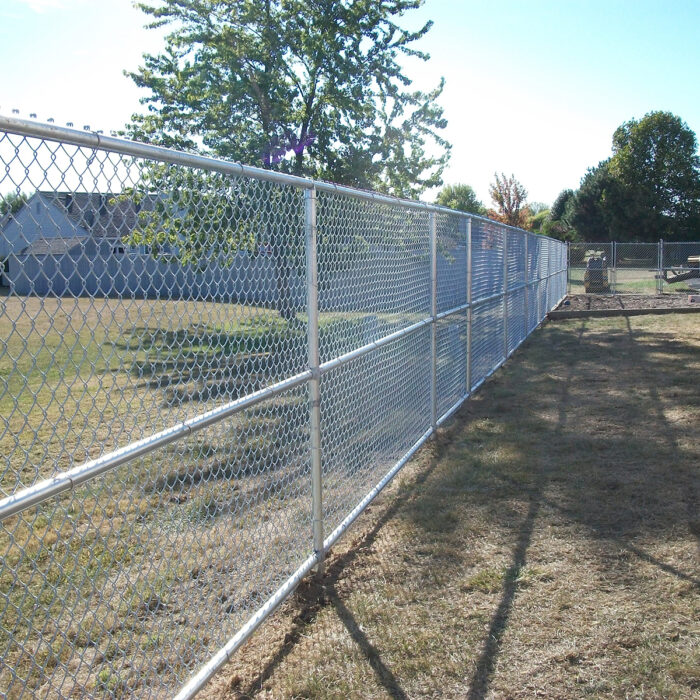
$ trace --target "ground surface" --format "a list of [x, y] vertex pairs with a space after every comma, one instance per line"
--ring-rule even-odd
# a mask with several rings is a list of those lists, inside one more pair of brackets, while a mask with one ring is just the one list
[[462, 410], [438, 440], [419, 454], [331, 555], [320, 605], [314, 587], [306, 583], [205, 691], [207, 697], [418, 698], [696, 698], [700, 695], [699, 424], [700, 325], [693, 314], [561, 321], [544, 326]]
[[562, 310], [587, 310], [672, 308], [694, 306], [700, 306], [699, 304], [691, 304], [688, 300], [690, 294], [665, 294], [661, 295], [641, 294], [601, 295], [572, 294], [567, 297], [568, 304], [557, 307]]
[[[0, 697], [169, 697], [221, 647], [310, 552], [307, 388], [303, 385], [262, 402], [47, 502], [45, 506], [6, 519], [0, 527]], [[8, 495], [63, 470], [198, 415], [305, 369], [307, 361], [305, 318], [289, 324], [273, 309], [216, 302], [0, 296], [0, 496]], [[366, 342], [363, 316], [356, 313], [327, 312], [320, 314], [320, 357], [327, 359]], [[336, 519], [354, 506], [353, 493], [366, 493], [374, 484], [371, 468], [358, 475], [338, 468], [335, 481], [327, 480], [324, 496]], [[368, 426], [382, 433], [383, 423], [397, 423], [390, 411], [377, 412], [369, 426], [365, 412], [342, 423], [344, 449], [336, 464], [364, 454]], [[325, 404], [340, 411], [365, 385], [357, 379], [374, 366], [367, 362], [353, 365], [354, 386], [336, 380]], [[386, 384], [412, 370], [411, 358], [382, 352]], [[410, 315], [376, 314], [371, 332], [382, 335], [418, 319]]]

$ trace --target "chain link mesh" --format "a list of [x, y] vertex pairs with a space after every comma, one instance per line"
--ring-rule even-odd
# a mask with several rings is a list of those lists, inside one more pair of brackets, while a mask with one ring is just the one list
[[700, 290], [700, 242], [664, 242], [659, 243], [659, 258], [661, 262], [661, 271], [662, 291], [697, 294]]
[[618, 242], [614, 244], [613, 271], [613, 283], [615, 292], [619, 294], [654, 294], [658, 292], [658, 243], [627, 243]]
[[[700, 290], [700, 242], [673, 242], [659, 241], [658, 243], [630, 242], [587, 243], [579, 242], [569, 243], [569, 293], [613, 294], [645, 294], [692, 293]], [[605, 261], [603, 265], [596, 263], [596, 259]]]
[[[90, 147], [28, 134], [0, 130], [0, 191], [4, 296], [0, 298], [0, 492], [0, 693], [10, 696], [169, 697], [200, 669], [313, 554], [309, 382], [319, 381], [324, 529], [329, 534], [431, 428], [431, 396], [435, 395], [437, 417], [443, 417], [500, 365], [566, 292], [566, 249], [557, 241], [526, 234], [477, 217], [471, 220], [472, 290], [467, 290], [468, 216], [435, 210], [437, 317], [431, 317], [431, 215], [427, 207], [317, 186], [318, 327], [309, 309], [305, 244], [309, 229], [302, 185], [227, 173], [221, 163], [203, 167], [132, 155], [126, 146]], [[25, 500], [48, 479], [65, 484], [63, 492]], [[320, 368], [309, 367], [310, 334], [318, 333]], [[65, 472], [101, 464], [91, 480], [74, 479]], [[431, 323], [436, 327], [435, 372], [431, 356]]]

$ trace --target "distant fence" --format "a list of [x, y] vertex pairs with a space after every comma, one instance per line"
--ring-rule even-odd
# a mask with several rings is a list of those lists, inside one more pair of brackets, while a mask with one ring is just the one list
[[[0, 442], [4, 459], [0, 482], [0, 692], [7, 695], [192, 697], [307, 574], [421, 445], [508, 358], [566, 293], [566, 246], [560, 242], [445, 209], [92, 134], [0, 117], [0, 192], [25, 192], [28, 201], [3, 220], [11, 281], [9, 296], [0, 297]], [[168, 250], [169, 259], [147, 251]], [[143, 192], [152, 204], [143, 213]]]
[[[670, 242], [661, 240], [653, 243], [637, 242], [569, 242], [568, 263], [568, 289], [571, 294], [589, 293], [635, 294], [689, 293], [696, 292], [700, 289], [700, 242]], [[586, 273], [588, 262], [593, 257], [605, 258], [605, 268], [603, 274], [599, 273], [593, 284], [586, 284]]]

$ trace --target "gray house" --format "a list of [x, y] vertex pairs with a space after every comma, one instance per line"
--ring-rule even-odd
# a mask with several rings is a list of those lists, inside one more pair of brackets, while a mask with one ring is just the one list
[[34, 193], [18, 211], [5, 217], [0, 223], [0, 260], [7, 261], [3, 266], [3, 285], [10, 284], [9, 269], [17, 259], [27, 256], [39, 258], [68, 256], [72, 258], [83, 256], [89, 259], [99, 256], [106, 259], [113, 255], [123, 255], [127, 251], [122, 239], [131, 232], [136, 224], [138, 212], [133, 202], [126, 200], [118, 200], [109, 193], [38, 192]]
[[[140, 211], [155, 209], [156, 195], [145, 197], [139, 202], [107, 193], [43, 192], [38, 190], [17, 212], [0, 220], [0, 256], [2, 275], [0, 282], [18, 295], [55, 296], [107, 296], [152, 297], [175, 299], [233, 299], [255, 303], [274, 303], [277, 292], [273, 267], [267, 256], [251, 256], [242, 252], [237, 255], [233, 264], [223, 265], [215, 259], [208, 262], [204, 269], [183, 265], [172, 257], [155, 259], [145, 248], [128, 246], [125, 242], [138, 223]], [[292, 283], [301, 292], [300, 281]]]
[[[274, 260], [268, 253], [252, 254], [239, 251], [231, 262], [214, 256], [202, 266], [183, 265], [177, 258], [176, 249], [167, 258], [151, 256], [147, 250], [130, 246], [125, 242], [138, 224], [140, 211], [153, 211], [158, 195], [147, 196], [140, 202], [106, 193], [37, 192], [17, 212], [0, 222], [0, 260], [6, 260], [2, 284], [9, 286], [13, 294], [25, 296], [115, 296], [141, 298], [216, 300], [276, 306], [280, 294]], [[324, 270], [320, 276], [319, 302], [323, 310], [361, 310], [374, 311], [388, 307], [401, 309], [405, 299], [414, 299], [418, 287], [427, 295], [429, 284], [429, 267], [423, 246], [413, 254], [399, 256], [375, 244], [356, 264], [357, 270]], [[443, 279], [438, 300], [440, 310], [458, 306], [466, 300], [464, 234], [454, 241], [445, 243], [438, 255], [438, 276]], [[304, 280], [295, 269], [288, 282], [290, 296], [300, 308], [305, 300]], [[405, 288], [379, 285], [364, 286], [364, 281], [382, 279], [386, 276], [403, 278]], [[476, 252], [475, 263], [483, 262]], [[387, 299], [388, 294], [396, 295], [396, 299]]]

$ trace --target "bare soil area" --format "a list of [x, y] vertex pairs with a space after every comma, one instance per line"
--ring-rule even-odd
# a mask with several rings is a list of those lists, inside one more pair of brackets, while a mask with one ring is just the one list
[[557, 310], [595, 310], [673, 308], [693, 306], [700, 306], [700, 304], [693, 304], [688, 301], [689, 294], [666, 294], [662, 295], [640, 294], [606, 295], [575, 294], [567, 296]]
[[204, 694], [222, 700], [256, 697], [285, 698], [626, 698], [691, 699], [700, 695], [700, 462], [699, 419], [700, 325], [693, 314], [569, 320], [546, 325], [465, 405], [437, 440], [421, 451], [331, 555], [321, 585], [306, 582], [219, 675]]

